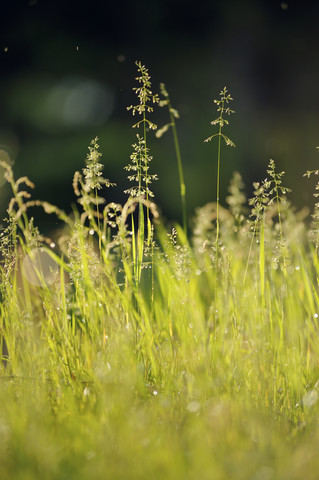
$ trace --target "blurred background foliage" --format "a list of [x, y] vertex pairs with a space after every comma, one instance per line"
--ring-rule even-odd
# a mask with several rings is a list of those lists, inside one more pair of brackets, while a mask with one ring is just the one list
[[[223, 148], [222, 155], [221, 202], [225, 198], [230, 178], [234, 169], [240, 171], [250, 194], [252, 182], [264, 179], [269, 158], [273, 158], [279, 170], [286, 170], [285, 184], [293, 189], [291, 200], [297, 207], [312, 205], [312, 185], [302, 177], [303, 171], [317, 167], [319, 158], [315, 147], [319, 144], [318, 116], [319, 104], [319, 63], [317, 59], [319, 48], [318, 24], [319, 2], [288, 2], [265, 0], [142, 0], [138, 1], [12, 0], [2, 3], [0, 37], [0, 157], [14, 163], [15, 176], [28, 175], [36, 184], [34, 197], [48, 200], [69, 211], [75, 199], [72, 189], [73, 172], [83, 167], [89, 143], [95, 136], [99, 137], [105, 176], [118, 184], [117, 188], [107, 192], [109, 201], [123, 201], [128, 182], [123, 168], [128, 162], [136, 132], [131, 127], [133, 120], [126, 107], [136, 101], [131, 88], [135, 86], [136, 68], [134, 62], [139, 59], [149, 68], [154, 92], [158, 92], [160, 82], [164, 82], [181, 117], [177, 124], [185, 171], [189, 216], [196, 207], [215, 200], [217, 144], [203, 142], [214, 131], [209, 122], [217, 117], [213, 101], [226, 84], [234, 100], [232, 106], [236, 112], [226, 133], [237, 145], [237, 149]], [[178, 175], [171, 131], [159, 140], [153, 134], [149, 144], [153, 156], [152, 169], [161, 179], [152, 187], [165, 218], [181, 220]], [[160, 126], [168, 120], [167, 111], [156, 109], [152, 120]], [[0, 210], [5, 213], [9, 190], [3, 185], [0, 196]]]

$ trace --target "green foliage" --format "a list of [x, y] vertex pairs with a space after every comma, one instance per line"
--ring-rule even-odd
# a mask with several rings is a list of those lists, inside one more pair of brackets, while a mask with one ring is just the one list
[[[74, 176], [73, 188], [79, 201], [71, 216], [45, 201], [31, 199], [29, 190], [34, 184], [26, 177], [15, 180], [11, 166], [1, 162], [5, 177], [12, 189], [5, 226], [0, 236], [0, 345], [2, 356], [0, 368], [0, 478], [101, 479], [153, 478], [174, 479], [212, 478], [237, 480], [283, 478], [316, 478], [318, 469], [319, 355], [318, 234], [313, 225], [309, 226], [302, 213], [295, 211], [286, 198], [290, 191], [283, 184], [283, 172], [278, 173], [272, 159], [267, 166], [267, 178], [254, 184], [254, 194], [247, 204], [242, 177], [236, 172], [231, 180], [224, 208], [217, 200], [197, 209], [191, 235], [179, 225], [167, 228], [150, 199], [149, 185], [155, 178], [148, 170], [151, 159], [145, 136], [153, 96], [147, 69], [138, 62], [139, 106], [131, 107], [133, 114], [143, 115], [144, 135], [138, 135], [128, 170], [134, 184], [124, 205], [105, 201], [104, 188], [112, 185], [102, 174], [101, 155], [96, 137], [91, 143], [84, 168]], [[35, 205], [56, 216], [65, 224], [54, 241], [41, 235], [29, 212]], [[218, 125], [221, 141], [231, 98], [225, 88], [217, 104], [220, 115], [213, 125]], [[162, 87], [165, 103], [169, 100]]]

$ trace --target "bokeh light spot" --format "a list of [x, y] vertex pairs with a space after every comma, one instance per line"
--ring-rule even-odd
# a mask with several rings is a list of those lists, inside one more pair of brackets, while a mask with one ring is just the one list
[[54, 283], [58, 280], [59, 276], [59, 266], [54, 260], [46, 251], [44, 248], [35, 248], [28, 254], [24, 257], [22, 267], [22, 272], [25, 278], [32, 284], [38, 286], [50, 285]]
[[92, 79], [80, 78], [66, 78], [52, 89], [47, 98], [47, 109], [51, 118], [55, 118], [61, 124], [67, 127], [78, 127], [101, 124], [109, 118], [112, 113], [114, 104], [114, 96], [110, 88], [100, 82]]

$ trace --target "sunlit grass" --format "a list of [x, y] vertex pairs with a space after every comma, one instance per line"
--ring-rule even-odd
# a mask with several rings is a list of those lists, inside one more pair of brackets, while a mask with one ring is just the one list
[[[14, 194], [8, 208], [7, 228], [1, 234], [1, 286], [0, 325], [2, 356], [0, 371], [0, 479], [106, 479], [150, 478], [181, 479], [249, 479], [256, 480], [317, 478], [318, 466], [319, 346], [318, 342], [319, 312], [316, 208], [312, 224], [288, 203], [283, 172], [277, 173], [274, 161], [269, 162], [266, 179], [254, 185], [254, 197], [247, 203], [241, 177], [236, 172], [230, 182], [227, 209], [218, 202], [200, 207], [186, 229], [184, 178], [180, 178], [183, 225], [168, 229], [159, 216], [149, 191], [149, 161], [150, 131], [145, 144], [145, 130], [132, 164], [137, 189], [124, 205], [106, 203], [102, 188], [114, 185], [103, 177], [98, 140], [91, 141], [85, 168], [75, 174], [73, 186], [79, 204], [70, 217], [53, 205], [30, 198], [31, 181], [25, 177], [16, 181], [11, 166], [1, 163]], [[62, 233], [56, 241], [41, 236], [27, 210], [35, 205], [57, 216], [63, 225]], [[222, 165], [218, 146], [218, 175]], [[146, 107], [142, 112], [144, 129]]]

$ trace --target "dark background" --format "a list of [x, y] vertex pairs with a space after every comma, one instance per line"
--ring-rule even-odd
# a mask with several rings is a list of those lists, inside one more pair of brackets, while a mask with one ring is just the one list
[[[274, 159], [279, 170], [286, 170], [285, 184], [293, 189], [290, 200], [300, 208], [304, 205], [312, 205], [313, 182], [301, 177], [305, 171], [317, 167], [319, 158], [315, 147], [319, 144], [318, 114], [319, 108], [319, 2], [301, 2], [258, 0], [148, 0], [134, 1], [12, 0], [1, 3], [0, 42], [0, 157], [14, 163], [15, 176], [27, 175], [37, 184], [33, 197], [48, 200], [68, 210], [75, 199], [72, 189], [73, 172], [84, 167], [87, 148], [92, 138], [99, 136], [105, 175], [119, 186], [107, 193], [109, 201], [125, 201], [123, 190], [130, 186], [123, 168], [128, 162], [136, 132], [131, 127], [134, 119], [125, 107], [136, 102], [132, 89], [135, 85], [136, 69], [134, 62], [139, 59], [149, 68], [154, 92], [159, 91], [159, 82], [165, 82], [173, 103], [181, 115], [178, 126], [185, 172], [189, 216], [193, 214], [195, 207], [216, 199], [216, 165], [217, 143], [203, 143], [204, 139], [215, 132], [209, 122], [217, 117], [214, 101], [225, 84], [234, 99], [232, 106], [235, 111], [225, 132], [237, 145], [236, 149], [222, 148], [221, 201], [227, 195], [227, 185], [234, 170], [241, 171], [249, 193], [253, 181], [265, 179], [265, 169], [270, 158]], [[181, 221], [178, 176], [171, 132], [161, 139], [149, 136], [149, 145], [153, 156], [152, 173], [158, 173], [160, 181], [153, 185], [157, 201], [166, 217]], [[0, 194], [0, 208], [3, 213], [7, 206], [9, 190], [4, 184]], [[157, 109], [151, 119], [160, 125], [167, 121], [167, 112]]]

